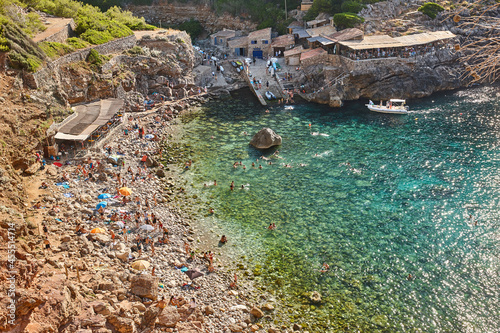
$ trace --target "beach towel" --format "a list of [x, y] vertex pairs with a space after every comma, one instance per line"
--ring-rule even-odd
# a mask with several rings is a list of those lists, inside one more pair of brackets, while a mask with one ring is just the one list
[[63, 195], [66, 197], [71, 198], [69, 197], [73, 197], [75, 196], [71, 193], [64, 193]]

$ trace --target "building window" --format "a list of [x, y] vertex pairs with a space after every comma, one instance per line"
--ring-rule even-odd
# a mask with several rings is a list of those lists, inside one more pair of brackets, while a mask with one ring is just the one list
[[252, 44], [257, 44], [257, 41], [256, 40], [252, 40], [251, 43]]
[[263, 45], [264, 44], [268, 44], [268, 40], [262, 40]]

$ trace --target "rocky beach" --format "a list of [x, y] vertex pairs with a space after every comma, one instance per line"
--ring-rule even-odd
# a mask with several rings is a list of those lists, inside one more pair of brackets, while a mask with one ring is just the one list
[[[177, 121], [173, 112], [157, 111], [141, 117], [124, 114], [122, 123], [104, 140], [81, 158], [65, 160], [62, 167], [50, 164], [31, 178], [30, 202], [28, 232], [35, 235], [29, 243], [19, 241], [16, 257], [26, 288], [35, 288], [35, 294], [25, 289], [17, 289], [20, 298], [16, 312], [17, 327], [11, 332], [51, 331], [63, 325], [65, 332], [146, 332], [158, 331], [177, 332], [209, 332], [276, 331], [273, 314], [276, 300], [271, 296], [256, 291], [250, 281], [242, 280], [235, 266], [221, 256], [217, 240], [220, 235], [206, 236], [209, 232], [199, 229], [195, 221], [186, 216], [181, 208], [188, 203], [170, 204], [182, 200], [183, 185], [177, 174], [183, 167], [183, 153], [172, 157], [170, 148]], [[200, 271], [202, 276], [192, 281], [184, 272], [188, 269]], [[177, 299], [178, 305], [156, 306], [162, 298], [168, 303], [172, 295]], [[125, 186], [132, 190], [131, 196], [123, 196], [116, 190]], [[149, 265], [139, 270], [134, 269], [134, 262], [145, 260]], [[168, 244], [159, 243], [164, 233], [159, 224], [168, 231]], [[104, 200], [107, 204], [104, 210], [96, 210], [96, 205]], [[211, 260], [206, 255], [207, 250], [212, 252], [214, 266], [209, 268]], [[110, 193], [109, 199], [97, 199], [104, 193]], [[138, 253], [137, 244], [138, 238], [143, 248]], [[139, 139], [139, 129], [144, 129], [144, 135]], [[165, 168], [161, 161], [169, 161]], [[156, 216], [155, 224], [151, 215]], [[295, 330], [301, 329], [296, 323]]]

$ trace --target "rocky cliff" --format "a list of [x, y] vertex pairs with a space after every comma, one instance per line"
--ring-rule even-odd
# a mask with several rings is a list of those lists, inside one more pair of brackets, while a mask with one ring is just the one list
[[135, 16], [144, 17], [147, 22], [158, 25], [167, 26], [177, 25], [182, 23], [191, 19], [195, 19], [199, 21], [205, 30], [209, 33], [213, 33], [220, 30], [226, 29], [241, 30], [249, 32], [256, 29], [256, 24], [247, 19], [232, 16], [226, 13], [218, 14], [213, 11], [210, 6], [202, 4], [185, 4], [172, 1], [160, 1], [152, 6], [135, 6], [131, 5], [127, 6], [127, 10], [132, 11]]
[[[126, 98], [126, 93], [139, 93], [144, 96], [157, 92], [169, 97], [173, 96], [184, 97], [187, 89], [194, 86], [194, 80], [193, 69], [197, 60], [188, 34], [180, 31], [169, 30], [167, 31], [140, 35], [134, 48], [121, 54], [112, 54], [107, 62], [99, 66], [92, 65], [85, 62], [71, 63], [44, 69], [43, 80], [36, 80], [38, 90], [32, 94], [42, 100], [51, 95], [70, 104], [87, 102], [102, 98], [115, 97], [121, 97]], [[138, 101], [145, 97], [139, 97], [135, 94]]]
[[434, 53], [414, 59], [404, 59], [396, 58], [353, 61], [342, 57], [332, 56], [337, 58], [337, 66], [323, 65], [312, 66], [303, 70], [304, 72], [298, 82], [306, 82], [306, 91], [313, 92], [308, 95], [311, 101], [332, 106], [340, 106], [340, 100], [371, 99], [375, 100], [393, 98], [419, 98], [431, 95], [434, 92], [459, 88], [462, 84], [460, 79], [463, 69], [457, 61], [457, 54], [449, 49], [442, 49]]

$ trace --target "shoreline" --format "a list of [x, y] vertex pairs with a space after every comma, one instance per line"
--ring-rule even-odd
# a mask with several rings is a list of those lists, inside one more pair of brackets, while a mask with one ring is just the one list
[[[195, 200], [187, 197], [182, 189], [184, 179], [177, 166], [181, 157], [169, 154], [164, 167], [148, 168], [149, 174], [144, 174], [143, 184], [137, 185], [126, 173], [128, 167], [139, 170], [141, 153], [136, 157], [137, 148], [145, 145], [145, 150], [153, 162], [159, 156], [154, 154], [155, 150], [162, 149], [166, 152], [181, 141], [182, 125], [176, 115], [165, 125], [154, 123], [155, 111], [143, 117], [140, 113], [131, 114], [137, 118], [141, 117], [141, 124], [163, 139], [157, 142], [140, 140], [132, 137], [137, 135], [135, 131], [126, 138], [120, 128], [104, 140], [105, 144], [111, 146], [112, 151], [123, 150], [125, 167], [111, 167], [105, 161], [107, 157], [103, 152], [93, 148], [80, 162], [90, 157], [93, 162], [101, 160], [95, 182], [89, 180], [84, 181], [76, 174], [77, 166], [66, 165], [59, 169], [49, 164], [44, 172], [33, 176], [40, 183], [45, 181], [48, 185], [47, 190], [35, 191], [32, 196], [47, 202], [47, 207], [41, 210], [35, 209], [32, 217], [41, 222], [54, 216], [55, 221], [46, 221], [50, 244], [54, 251], [51, 257], [36, 255], [38, 261], [63, 260], [66, 267], [71, 267], [66, 280], [75, 280], [75, 270], [80, 272], [79, 282], [71, 281], [84, 290], [94, 274], [112, 269], [117, 273], [131, 275], [138, 273], [151, 276], [151, 268], [141, 273], [130, 269], [130, 260], [121, 260], [131, 245], [131, 238], [141, 233], [135, 228], [133, 220], [125, 223], [131, 227], [132, 233], [127, 235], [127, 240], [115, 230], [116, 240], [110, 239], [108, 232], [112, 229], [113, 223], [108, 224], [103, 221], [83, 222], [92, 213], [92, 208], [99, 200], [93, 196], [102, 190], [113, 193], [118, 186], [115, 173], [117, 168], [121, 168], [122, 180], [134, 189], [131, 197], [139, 196], [142, 204], [147, 196], [152, 204], [151, 192], [156, 198], [159, 206], [151, 208], [169, 230], [170, 244], [155, 247], [155, 257], [144, 251], [141, 256], [135, 255], [135, 260], [144, 259], [151, 261], [162, 287], [159, 295], [181, 295], [187, 300], [195, 296], [197, 304], [197, 318], [204, 314], [203, 328], [208, 332], [238, 331], [238, 327], [258, 331], [275, 322], [274, 311], [276, 300], [255, 287], [255, 282], [238, 275], [238, 287], [233, 290], [229, 286], [238, 267], [223, 255], [223, 250], [216, 254], [215, 261], [216, 271], [194, 281], [202, 289], [191, 292], [178, 288], [190, 279], [170, 266], [186, 262], [190, 268], [200, 268], [205, 274], [207, 265], [201, 254], [209, 248], [217, 249], [216, 244], [210, 244], [217, 238], [211, 230], [205, 230], [203, 221], [197, 221], [196, 213], [178, 206], [196, 205]], [[81, 262], [83, 255], [72, 255], [81, 245], [94, 248], [87, 253], [99, 258], [99, 263], [92, 266]], [[102, 234], [86, 234], [79, 236], [73, 231], [80, 222], [87, 231], [98, 226], [109, 230]], [[183, 251], [183, 242], [188, 242], [197, 252], [193, 261]], [[43, 284], [56, 275], [46, 271], [38, 275], [38, 284]], [[69, 190], [53, 185], [61, 177], [67, 177]], [[105, 214], [122, 209], [121, 204], [110, 202]], [[96, 296], [112, 293], [94, 288]], [[134, 203], [127, 203], [122, 210], [133, 210]], [[40, 225], [38, 243], [44, 242]], [[189, 108], [181, 111], [179, 115], [195, 111]], [[161, 179], [155, 175], [164, 170], [165, 176]], [[122, 284], [127, 288], [130, 278]], [[266, 308], [265, 313], [254, 306]], [[155, 230], [153, 235], [159, 238], [159, 232]], [[123, 124], [128, 124], [128, 113]], [[147, 178], [154, 170], [155, 176]], [[50, 203], [55, 204], [47, 212]], [[150, 301], [146, 300], [144, 305], [150, 305]]]

